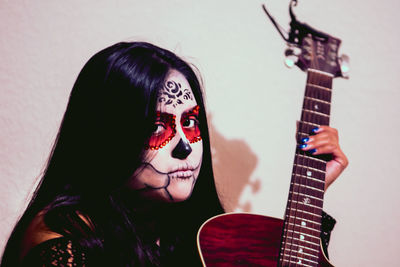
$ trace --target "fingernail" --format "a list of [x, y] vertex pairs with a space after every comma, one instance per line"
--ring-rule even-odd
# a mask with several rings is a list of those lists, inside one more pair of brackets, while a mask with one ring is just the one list
[[320, 129], [317, 127], [315, 128], [314, 129], [313, 127], [312, 132], [315, 133]]
[[302, 138], [301, 141], [303, 143], [305, 143], [309, 141], [309, 139], [307, 136], [306, 138]]
[[313, 149], [309, 150], [310, 153], [313, 154], [317, 151], [316, 149]]
[[298, 146], [300, 147], [298, 148], [301, 148], [302, 149], [307, 147], [307, 144], [302, 144]]

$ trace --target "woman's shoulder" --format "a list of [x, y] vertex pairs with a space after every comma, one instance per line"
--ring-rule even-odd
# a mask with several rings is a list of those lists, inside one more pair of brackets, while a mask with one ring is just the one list
[[49, 240], [62, 237], [62, 235], [50, 230], [45, 224], [44, 219], [45, 211], [43, 210], [37, 214], [29, 224], [23, 236], [21, 247], [21, 251], [20, 258], [24, 258], [29, 251], [33, 248], [40, 244]]
[[[71, 260], [71, 257], [77, 256], [81, 259], [83, 251], [76, 251], [81, 249], [78, 243], [64, 236], [51, 230], [45, 223], [44, 218], [46, 211], [42, 210], [37, 214], [29, 224], [22, 239], [21, 248], [20, 259], [23, 259], [23, 262], [42, 259], [43, 260], [54, 258], [60, 259], [60, 255], [63, 255]], [[92, 224], [89, 217], [77, 211], [78, 215], [83, 222], [92, 228]]]

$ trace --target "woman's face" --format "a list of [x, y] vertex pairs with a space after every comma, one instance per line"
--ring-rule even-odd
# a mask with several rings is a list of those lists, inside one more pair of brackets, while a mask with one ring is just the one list
[[185, 200], [189, 198], [192, 192], [201, 168], [203, 149], [198, 120], [199, 108], [195, 99], [191, 88], [187, 80], [180, 72], [173, 70], [167, 77], [163, 88], [160, 90], [157, 101], [157, 115], [153, 133], [145, 147], [146, 151], [142, 165], [134, 174], [130, 182], [131, 188], [140, 192], [141, 196], [155, 200], [159, 200], [169, 202], [177, 202]]

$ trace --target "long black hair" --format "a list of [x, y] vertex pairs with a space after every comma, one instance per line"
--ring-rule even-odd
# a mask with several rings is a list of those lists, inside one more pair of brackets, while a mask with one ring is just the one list
[[[21, 241], [28, 225], [39, 212], [45, 211], [44, 222], [52, 231], [77, 242], [88, 251], [89, 263], [116, 266], [150, 266], [182, 265], [193, 266], [198, 260], [195, 245], [196, 231], [203, 221], [212, 216], [223, 212], [215, 187], [211, 158], [209, 135], [201, 85], [194, 71], [187, 63], [171, 52], [148, 43], [140, 42], [120, 42], [97, 53], [85, 64], [78, 77], [71, 92], [68, 104], [52, 152], [43, 176], [25, 212], [15, 227], [3, 254], [1, 266], [18, 266]], [[144, 215], [136, 208], [145, 203], [125, 188], [126, 183], [143, 160], [143, 147], [151, 133], [155, 117], [158, 91], [162, 86], [170, 70], [176, 70], [184, 75], [190, 85], [200, 109], [199, 120], [203, 146], [202, 166], [193, 193], [188, 200], [155, 210], [153, 215]], [[83, 222], [79, 214], [85, 214], [92, 225]], [[154, 248], [156, 238], [161, 240], [160, 247]], [[156, 229], [147, 223], [158, 220]]]

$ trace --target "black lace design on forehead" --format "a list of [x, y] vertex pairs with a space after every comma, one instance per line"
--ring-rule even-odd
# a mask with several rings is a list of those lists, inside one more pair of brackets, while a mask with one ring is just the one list
[[158, 95], [158, 102], [161, 103], [165, 103], [165, 105], [171, 105], [175, 108], [178, 105], [183, 104], [185, 100], [193, 100], [193, 96], [191, 90], [187, 88], [183, 89], [182, 88], [181, 84], [176, 82], [172, 80], [169, 80], [165, 82], [164, 86], [160, 91]]

